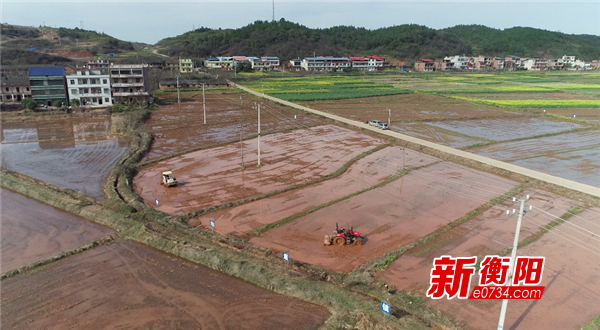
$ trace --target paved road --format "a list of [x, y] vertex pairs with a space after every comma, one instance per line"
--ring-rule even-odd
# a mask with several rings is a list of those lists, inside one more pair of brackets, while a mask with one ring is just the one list
[[472, 160], [526, 176], [535, 179], [553, 184], [587, 194], [600, 197], [600, 188], [595, 187], [544, 173], [508, 163], [456, 149], [388, 130], [384, 131], [364, 123], [309, 108], [283, 100], [267, 95], [261, 93], [240, 85], [231, 82], [229, 83], [240, 89], [252, 94], [263, 97], [272, 101], [295, 108], [316, 114], [357, 127], [370, 130], [396, 138], [427, 147], [457, 156]]

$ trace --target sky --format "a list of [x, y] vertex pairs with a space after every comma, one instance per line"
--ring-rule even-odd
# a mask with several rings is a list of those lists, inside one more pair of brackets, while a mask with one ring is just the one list
[[[506, 0], [501, 2], [485, 1], [386, 1], [329, 1], [307, 0], [303, 1], [275, 0], [275, 20], [282, 19], [301, 24], [311, 28], [325, 28], [340, 25], [348, 25], [373, 29], [405, 24], [417, 24], [437, 29], [463, 24], [479, 24], [500, 29], [517, 26], [530, 27], [572, 34], [588, 34], [600, 36], [600, 0], [590, 1], [535, 1], [525, 2]], [[99, 2], [84, 0], [73, 0], [53, 1], [1, 0], [0, 5], [0, 22], [27, 26], [76, 27], [102, 32], [123, 40], [154, 44], [163, 38], [176, 36], [202, 26], [210, 28], [239, 28], [258, 20], [272, 20], [273, 14], [272, 0], [256, 1], [203, 1], [158, 1], [146, 0], [120, 1], [110, 0]]]

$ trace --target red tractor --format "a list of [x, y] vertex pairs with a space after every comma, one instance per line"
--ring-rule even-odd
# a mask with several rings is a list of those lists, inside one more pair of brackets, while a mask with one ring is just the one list
[[336, 222], [336, 229], [333, 236], [325, 235], [324, 240], [324, 245], [343, 245], [347, 244], [358, 245], [362, 245], [363, 239], [358, 231], [354, 231], [352, 227], [348, 230], [343, 228], [339, 228]]

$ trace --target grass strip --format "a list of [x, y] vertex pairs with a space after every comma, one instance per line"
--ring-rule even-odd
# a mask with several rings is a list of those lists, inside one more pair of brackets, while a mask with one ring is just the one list
[[600, 330], [600, 313], [596, 318], [589, 323], [584, 326], [581, 330]]
[[404, 168], [394, 175], [382, 182], [377, 184], [352, 193], [334, 200], [328, 202], [315, 207], [311, 209], [280, 220], [275, 222], [263, 225], [247, 233], [250, 236], [259, 236], [267, 231], [278, 227], [284, 224], [288, 223], [305, 216], [318, 210], [332, 205], [368, 191], [384, 186], [398, 179], [412, 171], [418, 169], [438, 163], [436, 162], [422, 166]]
[[[577, 214], [583, 212], [584, 208], [577, 206], [573, 207], [558, 218], [543, 226], [535, 233], [525, 238], [525, 239], [518, 243], [518, 248], [523, 247], [537, 240], [550, 230], [555, 227], [567, 221], [571, 217]], [[503, 256], [511, 253], [512, 249], [513, 248], [509, 247], [501, 251], [499, 255]]]
[[11, 270], [4, 273], [0, 276], [0, 280], [12, 277], [16, 275], [48, 264], [53, 262], [67, 257], [73, 255], [80, 253], [98, 246], [111, 244], [117, 237], [117, 235], [109, 235], [102, 238], [93, 241], [88, 244], [79, 247], [71, 250], [61, 252], [44, 259], [39, 260], [29, 265], [24, 266], [17, 269]]

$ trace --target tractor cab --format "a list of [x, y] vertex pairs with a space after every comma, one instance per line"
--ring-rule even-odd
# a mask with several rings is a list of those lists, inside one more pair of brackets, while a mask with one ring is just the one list
[[167, 186], [167, 187], [176, 186], [177, 184], [177, 180], [175, 177], [171, 176], [172, 172], [170, 171], [164, 171], [166, 172], [162, 172], [162, 180], [161, 184], [163, 184]]
[[344, 245], [349, 244], [356, 245], [362, 245], [363, 241], [363, 238], [359, 232], [353, 230], [353, 226], [349, 229], [339, 228], [336, 222], [336, 229], [333, 236], [325, 235], [324, 240], [324, 245]]

